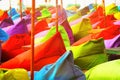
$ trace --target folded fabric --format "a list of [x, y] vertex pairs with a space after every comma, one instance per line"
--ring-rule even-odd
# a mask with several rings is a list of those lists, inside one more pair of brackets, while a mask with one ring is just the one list
[[105, 53], [107, 53], [109, 57], [109, 61], [110, 60], [120, 59], [120, 47], [115, 47], [117, 48], [113, 48], [105, 49]]
[[80, 68], [75, 65], [74, 64], [73, 57], [71, 51], [68, 51], [62, 55], [55, 63], [44, 66], [40, 71], [35, 73], [35, 77], [34, 80], [86, 80], [86, 79], [83, 73], [80, 69]]
[[85, 80], [119, 80], [120, 78], [120, 71], [119, 73], [120, 69], [119, 67], [120, 65], [120, 59], [116, 60], [110, 61], [109, 62], [103, 63], [92, 68], [86, 72], [85, 73], [87, 79]]
[[[59, 26], [58, 29], [58, 30], [60, 33], [64, 42], [65, 46], [68, 47], [70, 46], [70, 41], [66, 32], [63, 26]], [[51, 37], [56, 31], [56, 27], [54, 26], [52, 27], [51, 28], [47, 34], [47, 35], [43, 37], [40, 41], [40, 42], [44, 42], [50, 38], [51, 38]]]
[[20, 13], [19, 15], [15, 8], [12, 8], [12, 9], [8, 11], [9, 16], [11, 16], [12, 20], [14, 20], [20, 17]]
[[105, 47], [108, 48], [115, 48], [120, 46], [120, 34], [111, 39], [105, 40], [104, 39]]
[[25, 51], [22, 47], [23, 46], [31, 44], [30, 43], [30, 35], [26, 34], [17, 34], [15, 35], [10, 37], [7, 41], [2, 44], [2, 62], [4, 62], [12, 58], [13, 58], [18, 55]]
[[[40, 44], [36, 46], [35, 45], [34, 60], [34, 69], [35, 71], [39, 70], [44, 66], [48, 64], [54, 63], [66, 50], [61, 36], [59, 32], [55, 34], [49, 39], [42, 44]], [[22, 53], [19, 55], [5, 62], [0, 65], [0, 68], [7, 68], [11, 69], [16, 68], [24, 68], [28, 70], [30, 70], [31, 53], [31, 49], [27, 51]]]
[[74, 59], [76, 59], [82, 57], [91, 55], [95, 54], [104, 53], [104, 47], [105, 49], [104, 42], [103, 38], [98, 38], [100, 39], [91, 39], [91, 40], [84, 43], [80, 45], [76, 46], [71, 46], [71, 49], [73, 53]]
[[[74, 41], [74, 39], [72, 31], [70, 26], [67, 20], [67, 15], [65, 9], [60, 7], [59, 5], [58, 8], [58, 24], [64, 26], [65, 29], [67, 33], [70, 40], [70, 44], [72, 44]], [[56, 13], [54, 12], [54, 14], [52, 14], [52, 18], [56, 18]], [[53, 11], [55, 11], [56, 11], [56, 8], [54, 8]], [[52, 24], [55, 25], [55, 22]]]
[[74, 37], [75, 41], [76, 41], [83, 37], [88, 35], [89, 34], [88, 31], [92, 29], [92, 26], [89, 19], [87, 18], [83, 18], [82, 21], [81, 20], [78, 24], [77, 22], [76, 24], [71, 26]]
[[97, 54], [87, 55], [89, 56], [80, 57], [74, 60], [74, 63], [78, 66], [83, 70], [88, 70], [93, 67], [100, 64], [108, 61], [108, 56], [104, 53], [97, 53], [99, 54], [95, 53]]
[[25, 69], [19, 69], [21, 68], [13, 69], [7, 69], [1, 68], [0, 71], [0, 80], [21, 80], [22, 77], [22, 80], [30, 80], [27, 72]]
[[18, 20], [18, 22], [14, 25], [4, 28], [3, 30], [10, 36], [17, 34], [19, 34], [28, 33], [26, 21], [25, 19], [21, 19], [23, 20]]
[[41, 10], [41, 16], [37, 17], [38, 20], [45, 18], [51, 17], [52, 16], [48, 9], [46, 8], [45, 8]]
[[106, 40], [111, 39], [120, 34], [120, 29], [119, 25], [111, 25], [111, 26], [102, 31], [97, 35], [96, 34], [96, 38], [100, 38], [101, 37], [105, 39]]
[[0, 23], [0, 28], [8, 27], [9, 26], [14, 25], [14, 23], [12, 19], [10, 18], [12, 17], [9, 17], [5, 19]]
[[83, 69], [89, 69], [93, 67], [94, 67], [94, 66], [107, 61], [108, 59], [107, 55], [104, 53], [105, 46], [104, 45], [104, 40], [101, 38], [97, 39], [90, 39], [90, 40], [83, 43], [79, 45], [75, 46], [71, 46], [70, 50], [71, 49], [72, 50], [74, 58], [75, 64], [82, 68]]
[[71, 22], [81, 17], [81, 15], [77, 13], [75, 13], [75, 14], [67, 18], [68, 22]]
[[4, 42], [4, 41], [8, 40], [9, 36], [5, 31], [0, 28], [0, 40]]
[[103, 8], [101, 6], [97, 6], [99, 7], [95, 10], [97, 11], [92, 12], [89, 17], [91, 22], [91, 24], [93, 24], [100, 20], [104, 18]]
[[113, 3], [111, 4], [107, 6], [106, 7], [105, 9], [107, 10], [105, 10], [107, 15], [113, 14], [117, 12], [119, 12], [118, 8], [115, 3]]
[[0, 21], [1, 21], [9, 17], [7, 11], [5, 11], [0, 17]]
[[120, 12], [118, 12], [114, 14], [114, 17], [118, 20], [120, 20], [120, 15], [119, 17], [120, 13]]
[[[36, 23], [34, 29], [35, 29], [34, 32], [34, 34], [36, 34], [45, 30], [49, 30], [51, 28], [49, 28], [47, 23], [46, 20], [41, 20], [37, 22]], [[28, 29], [29, 33], [31, 33], [31, 26], [29, 26]]]

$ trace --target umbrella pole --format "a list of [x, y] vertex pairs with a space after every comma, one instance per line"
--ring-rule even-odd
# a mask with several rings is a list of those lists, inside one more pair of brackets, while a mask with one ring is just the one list
[[95, 11], [97, 8], [97, 0], [95, 0]]
[[106, 1], [102, 0], [103, 8], [104, 20], [104, 24], [106, 28], [107, 26], [106, 21], [106, 17], [105, 6], [105, 2]]
[[31, 25], [31, 30], [32, 28], [31, 33], [31, 50], [32, 48], [31, 57], [31, 66], [30, 64], [31, 68], [31, 80], [34, 80], [34, 31], [35, 19], [34, 20], [35, 12], [35, 0], [32, 0], [32, 9], [31, 22], [32, 22]]
[[22, 0], [20, 0], [20, 16], [22, 20]]
[[58, 32], [58, 0], [56, 0], [56, 32]]
[[[61, 11], [62, 11], [63, 7], [63, 0], [61, 0]], [[62, 13], [62, 12], [61, 12], [61, 13]]]
[[12, 16], [11, 13], [11, 0], [9, 0], [9, 4], [10, 8], [9, 7], [10, 13], [10, 18]]

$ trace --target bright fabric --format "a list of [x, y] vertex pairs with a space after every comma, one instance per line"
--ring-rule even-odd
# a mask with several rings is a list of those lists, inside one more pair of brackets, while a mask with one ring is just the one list
[[19, 15], [15, 8], [12, 8], [12, 9], [8, 11], [9, 16], [11, 16], [12, 20], [14, 20], [20, 17], [20, 13]]
[[120, 59], [120, 47], [115, 47], [117, 48], [113, 48], [105, 49], [105, 53], [107, 53], [109, 57], [109, 61], [110, 60]]
[[0, 40], [4, 42], [4, 41], [8, 40], [9, 37], [7, 33], [0, 28]]
[[120, 20], [120, 12], [118, 12], [114, 14], [114, 17], [118, 20]]
[[111, 39], [118, 35], [119, 33], [120, 35], [120, 27], [117, 25], [111, 25], [111, 26], [107, 28], [101, 32], [97, 35], [96, 34], [96, 38], [100, 38], [101, 37], [105, 39], [106, 40]]
[[81, 15], [77, 13], [67, 18], [69, 23], [70, 22], [71, 22], [81, 17]]
[[91, 22], [91, 24], [93, 24], [100, 20], [104, 18], [103, 8], [100, 6], [95, 10], [97, 11], [92, 12], [89, 17]]
[[87, 79], [85, 80], [119, 80], [120, 78], [120, 71], [119, 73], [120, 69], [119, 67], [120, 65], [120, 59], [116, 60], [115, 60], [104, 63], [96, 66], [92, 68], [86, 72], [85, 73]]
[[73, 33], [75, 41], [76, 41], [85, 36], [89, 34], [88, 31], [92, 29], [92, 26], [89, 19], [85, 18], [83, 18], [82, 21], [72, 26], [71, 26]]
[[10, 17], [9, 17], [5, 19], [0, 23], [0, 27], [2, 28], [7, 27], [13, 25], [14, 25], [14, 23]]
[[46, 18], [51, 17], [51, 14], [47, 8], [43, 8], [41, 11], [41, 16], [36, 18], [38, 19], [39, 20]]
[[14, 36], [12, 35], [19, 34], [28, 33], [28, 31], [26, 21], [25, 19], [21, 19], [23, 20], [18, 20], [18, 22], [14, 25], [7, 27], [3, 29], [5, 32], [9, 34], [9, 36]]
[[71, 49], [73, 53], [75, 64], [79, 66], [83, 69], [90, 69], [90, 68], [95, 66], [96, 65], [104, 62], [107, 61], [107, 56], [104, 52], [105, 46], [104, 47], [104, 42], [102, 38], [98, 39], [92, 39], [81, 44], [77, 46], [71, 46]]
[[[68, 47], [70, 46], [70, 41], [66, 32], [63, 26], [60, 26], [59, 25], [58, 30], [60, 33], [64, 42], [65, 46]], [[56, 31], [56, 27], [54, 25], [53, 28], [52, 26], [50, 30], [44, 38], [43, 36], [43, 39], [39, 42], [44, 42], [50, 38], [51, 38], [51, 37]]]
[[[35, 71], [38, 70], [39, 70], [44, 66], [48, 64], [54, 63], [66, 50], [64, 46], [64, 44], [61, 36], [59, 32], [54, 35], [48, 40], [42, 44], [40, 44], [35, 47], [34, 60], [34, 67]], [[10, 68], [8, 69], [15, 68], [24, 68], [28, 70], [30, 70], [30, 66], [31, 54], [31, 49], [23, 53], [8, 61], [5, 61], [7, 62], [1, 64], [0, 67], [1, 68]]]
[[112, 48], [119, 47], [120, 45], [120, 34], [111, 39], [105, 40], [104, 39], [105, 47], [108, 48]]
[[30, 80], [27, 72], [25, 69], [21, 69], [19, 68], [17, 69], [0, 69], [0, 80]]
[[[47, 23], [46, 20], [41, 20], [37, 22], [36, 23], [34, 29], [35, 29], [34, 32], [36, 34], [45, 30], [49, 30], [51, 28], [49, 28]], [[28, 30], [30, 34], [31, 32], [31, 26], [28, 26]]]
[[5, 11], [1, 17], [0, 15], [0, 21], [1, 21], [9, 17], [7, 13], [7, 11]]
[[86, 80], [86, 79], [83, 73], [80, 69], [80, 68], [74, 65], [73, 57], [71, 52], [69, 51], [68, 51], [62, 55], [54, 64], [50, 64], [43, 67], [40, 71], [35, 73], [35, 77], [34, 80]]
[[3, 62], [15, 57], [16, 56], [20, 54], [25, 51], [22, 47], [23, 46], [31, 44], [30, 43], [30, 38], [31, 40], [30, 35], [26, 34], [17, 34], [15, 35], [10, 37], [6, 42], [2, 44], [2, 60]]

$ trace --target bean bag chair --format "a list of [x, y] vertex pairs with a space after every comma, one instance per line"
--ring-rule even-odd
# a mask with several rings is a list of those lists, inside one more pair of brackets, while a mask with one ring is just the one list
[[12, 9], [8, 11], [8, 15], [11, 16], [12, 20], [14, 20], [20, 17], [20, 14], [17, 12], [15, 8], [12, 8]]
[[5, 19], [0, 23], [0, 28], [8, 27], [9, 26], [14, 25], [14, 23], [10, 17], [9, 17]]
[[43, 8], [41, 11], [41, 16], [37, 17], [38, 21], [39, 20], [50, 17], [52, 16], [48, 9], [47, 8]]
[[87, 18], [83, 18], [82, 21], [76, 24], [71, 26], [74, 37], [75, 41], [76, 41], [83, 37], [88, 35], [89, 34], [88, 31], [92, 29], [92, 26], [89, 19]]
[[68, 51], [62, 55], [55, 63], [44, 66], [40, 71], [35, 73], [34, 80], [86, 80], [85, 76], [81, 70], [80, 69], [80, 68], [75, 65], [74, 64], [72, 53], [69, 51]]
[[[72, 44], [74, 41], [73, 33], [69, 24], [67, 20], [67, 16], [64, 8], [61, 8], [59, 5], [58, 7], [58, 14], [59, 12], [58, 17], [58, 24], [64, 26], [65, 29], [68, 34], [68, 36], [70, 40], [70, 44]], [[52, 18], [56, 18], [56, 13], [55, 13], [53, 15], [52, 13]], [[54, 12], [56, 11], [56, 8], [54, 8]], [[54, 24], [52, 25], [55, 25], [55, 21]]]
[[[36, 34], [45, 30], [49, 30], [51, 28], [49, 28], [47, 23], [46, 20], [41, 20], [37, 22], [36, 23], [34, 29], [35, 29], [34, 32], [34, 34]], [[29, 33], [31, 33], [31, 26], [26, 27], [28, 28]]]
[[91, 4], [88, 5], [89, 11], [91, 12], [95, 11], [95, 7], [98, 7], [96, 5], [91, 3]]
[[105, 10], [106, 8], [106, 13], [107, 15], [114, 14], [118, 12], [119, 12], [118, 8], [115, 3], [113, 3], [111, 4], [107, 6], [106, 6]]
[[0, 15], [1, 17], [4, 13], [4, 11], [0, 9]]
[[67, 18], [67, 19], [69, 23], [81, 17], [80, 13], [77, 13], [73, 15]]
[[109, 62], [103, 63], [92, 68], [86, 72], [85, 71], [86, 79], [87, 80], [119, 80], [120, 78], [120, 72], [119, 74], [120, 68], [119, 69], [120, 63], [120, 59], [116, 60], [110, 61]]
[[106, 54], [104, 53], [105, 45], [104, 47], [104, 42], [102, 38], [98, 38], [100, 39], [92, 39], [88, 41], [86, 41], [86, 42], [81, 44], [77, 46], [71, 46], [71, 48], [69, 49], [71, 49], [73, 53], [74, 59], [75, 64], [79, 66], [80, 67], [82, 68], [80, 69], [89, 69], [93, 67], [94, 67], [94, 66], [107, 61], [107, 59], [108, 59]]
[[97, 6], [99, 7], [95, 10], [97, 11], [92, 12], [89, 16], [91, 24], [93, 24], [97, 22], [98, 21], [99, 21], [104, 18], [103, 9], [101, 6]]
[[[59, 25], [58, 30], [60, 33], [64, 42], [65, 46], [68, 47], [70, 46], [70, 41], [66, 32], [63, 26], [60, 26]], [[52, 36], [56, 31], [56, 27], [55, 26], [51, 27], [51, 28], [47, 34], [41, 39], [42, 38], [38, 39], [40, 38], [37, 39], [37, 37], [35, 41], [37, 40], [39, 40], [40, 43], [43, 42], [47, 41], [48, 39], [52, 37]], [[39, 41], [37, 41], [37, 42], [38, 42]]]
[[107, 28], [101, 32], [97, 35], [96, 34], [96, 38], [100, 38], [101, 37], [105, 39], [106, 40], [111, 39], [120, 34], [120, 27], [117, 25], [111, 25], [111, 26]]
[[26, 21], [25, 19], [21, 19], [23, 20], [18, 20], [15, 25], [13, 25], [2, 29], [7, 33], [8, 33], [9, 36], [14, 36], [12, 35], [19, 34], [28, 33], [28, 31]]
[[9, 17], [7, 13], [7, 11], [4, 11], [2, 15], [1, 13], [0, 20], [1, 21]]
[[95, 22], [97, 23], [94, 24], [98, 23], [97, 24], [97, 25], [93, 27], [94, 29], [101, 28], [101, 29], [109, 27], [114, 24], [112, 23], [116, 20], [113, 15], [108, 15], [102, 18], [100, 19], [102, 20], [97, 21], [100, 23]]
[[[37, 71], [39, 70], [44, 66], [48, 64], [54, 63], [66, 50], [64, 46], [64, 44], [61, 36], [59, 32], [57, 32], [57, 33], [53, 35], [50, 39], [46, 41], [42, 44], [40, 44], [36, 46], [35, 45], [34, 60], [34, 70]], [[11, 69], [16, 68], [23, 68], [27, 70], [30, 70], [31, 52], [31, 49], [27, 51], [22, 53], [19, 55], [5, 62], [0, 65], [0, 68], [7, 68]]]
[[15, 69], [5, 69], [1, 68], [0, 71], [0, 80], [22, 80], [20, 79], [25, 80], [30, 80], [27, 72], [25, 69], [19, 69], [21, 68]]
[[105, 49], [105, 53], [107, 53], [109, 57], [109, 61], [110, 60], [120, 59], [120, 47], [115, 47], [117, 48], [113, 48]]
[[0, 40], [4, 42], [9, 39], [9, 37], [7, 33], [3, 30], [0, 28]]
[[118, 20], [120, 20], [120, 12], [118, 12], [114, 14], [114, 17]]
[[115, 38], [109, 39], [104, 41], [105, 45], [105, 46], [107, 49], [110, 48], [115, 48], [120, 46], [120, 34], [114, 37]]
[[77, 13], [75, 12], [70, 10], [66, 10], [67, 17], [69, 17]]
[[4, 62], [10, 59], [11, 59], [25, 51], [22, 47], [23, 46], [31, 44], [30, 43], [30, 38], [31, 40], [30, 35], [26, 34], [17, 34], [15, 35], [10, 37], [6, 42], [2, 44], [2, 62]]
[[82, 16], [88, 14], [86, 13], [90, 12], [89, 8], [90, 7], [86, 6], [79, 11], [80, 12]]

